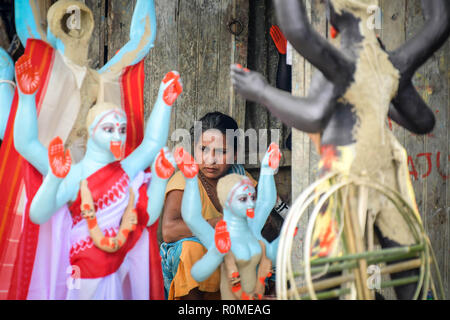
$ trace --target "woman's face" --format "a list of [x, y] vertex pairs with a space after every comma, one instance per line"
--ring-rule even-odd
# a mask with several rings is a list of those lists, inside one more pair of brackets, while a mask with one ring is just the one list
[[225, 135], [216, 129], [209, 129], [202, 134], [201, 137], [195, 146], [194, 155], [196, 162], [199, 166], [199, 168], [206, 177], [210, 179], [218, 179], [225, 175], [229, 169], [229, 168], [234, 162], [235, 157], [233, 148], [228, 146]]

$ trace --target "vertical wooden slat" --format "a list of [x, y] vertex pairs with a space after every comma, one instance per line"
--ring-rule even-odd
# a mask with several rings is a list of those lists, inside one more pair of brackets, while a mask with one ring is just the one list
[[183, 78], [184, 93], [180, 98], [178, 102], [178, 107], [176, 111], [176, 128], [189, 129], [193, 124], [196, 113], [195, 110], [198, 104], [198, 90], [200, 89], [198, 85], [198, 56], [199, 52], [198, 43], [199, 28], [198, 1], [188, 1], [182, 0], [178, 2], [178, 16], [177, 27], [178, 41], [177, 46], [179, 51], [178, 60], [178, 65], [179, 71]]
[[197, 119], [209, 112], [214, 111], [227, 112], [228, 106], [220, 102], [217, 95], [219, 82], [219, 66], [221, 54], [226, 56], [226, 52], [220, 52], [220, 46], [218, 36], [220, 28], [221, 4], [220, 2], [204, 0], [198, 0], [197, 12], [199, 21], [198, 24], [198, 56], [196, 56], [198, 68], [196, 75], [198, 92], [197, 93], [198, 101], [194, 113]]
[[[155, 1], [155, 7], [157, 18], [157, 32], [154, 46], [151, 50], [148, 57], [145, 62], [145, 66], [146, 78], [144, 91], [145, 111], [145, 118], [149, 117], [157, 98], [161, 82], [165, 74], [173, 70], [180, 71], [178, 65], [178, 28], [177, 24], [178, 20], [178, 1]], [[173, 107], [169, 132], [171, 134], [176, 130], [176, 115], [183, 106], [177, 99]], [[172, 149], [175, 141], [171, 141], [169, 136], [168, 146]], [[184, 90], [179, 100], [188, 93]], [[182, 82], [184, 79], [188, 75], [181, 74]]]
[[[250, 21], [250, 32], [252, 36], [248, 38], [248, 66], [250, 69], [260, 73], [266, 78], [268, 77], [268, 66], [267, 62], [268, 56], [268, 49], [269, 45], [267, 41], [266, 28], [267, 24], [266, 5], [267, 1], [258, 0], [250, 1], [250, 10], [251, 14]], [[245, 128], [263, 129], [267, 129], [269, 124], [269, 112], [262, 106], [252, 102], [247, 102], [246, 115], [247, 113]]]
[[40, 20], [41, 27], [46, 33], [48, 23], [47, 22], [47, 14], [49, 7], [57, 1], [55, 0], [41, 0], [37, 2], [39, 8], [40, 14], [41, 19]]
[[436, 254], [439, 267], [445, 281], [444, 285], [449, 296], [449, 280], [448, 276], [449, 270], [449, 219], [447, 186], [449, 145], [448, 144], [448, 137], [449, 112], [448, 105], [449, 97], [448, 93], [449, 89], [449, 83], [444, 78], [448, 77], [449, 59], [449, 41], [446, 46], [440, 50], [425, 64], [421, 70], [426, 80], [426, 87], [421, 90], [422, 95], [436, 115], [436, 125], [432, 133], [427, 136], [425, 148], [421, 161], [428, 162], [427, 157], [431, 157], [431, 173], [424, 179], [425, 189], [425, 204], [423, 214], [425, 226]]
[[105, 42], [106, 22], [105, 14], [106, 14], [104, 1], [86, 0], [85, 2], [88, 7], [92, 10], [95, 24], [92, 36], [90, 43], [89, 52], [89, 66], [94, 69], [98, 69], [102, 67], [105, 63], [104, 58]]
[[[248, 40], [249, 8], [249, 2], [246, 0], [232, 0], [230, 5], [232, 9], [231, 11], [232, 15], [231, 18], [241, 22], [243, 29], [239, 35], [231, 35], [231, 52], [230, 65], [233, 63], [238, 63], [245, 66], [247, 62]], [[230, 96], [229, 115], [235, 119], [239, 128], [244, 128], [245, 124], [246, 102], [242, 96], [236, 94], [232, 88], [230, 79], [228, 81], [230, 88]]]
[[[292, 131], [292, 155], [292, 201], [294, 201], [306, 187], [310, 184], [311, 158], [310, 148], [311, 144], [310, 140], [307, 134], [293, 128]], [[294, 50], [293, 55], [292, 78], [292, 94], [296, 96], [306, 96], [309, 85], [311, 75], [309, 71], [307, 71], [307, 64], [309, 64], [301, 55]], [[293, 255], [293, 264], [298, 265], [301, 263], [303, 254], [302, 245], [299, 241], [295, 241], [292, 249]], [[299, 222], [298, 229], [298, 234], [302, 237], [305, 233], [307, 228], [308, 216], [305, 215], [303, 219]], [[310, 15], [311, 12], [311, 2], [314, 0], [306, 0], [305, 5]]]
[[447, 155], [444, 154], [444, 156], [441, 161], [443, 161], [446, 165], [442, 168], [445, 168], [444, 174], [446, 175], [445, 185], [446, 191], [446, 205], [443, 213], [441, 213], [443, 216], [443, 223], [445, 227], [445, 246], [443, 261], [443, 265], [439, 268], [444, 271], [443, 279], [446, 297], [448, 299], [450, 299], [450, 187], [448, 181], [449, 174], [450, 150], [450, 117], [448, 107], [450, 103], [450, 74], [448, 71], [450, 68], [450, 45], [448, 40], [445, 49], [446, 55], [446, 66], [443, 70], [447, 70], [446, 85], [447, 83], [447, 98], [446, 102], [443, 102], [447, 104], [446, 125], [447, 133], [446, 137], [447, 141], [446, 145], [447, 149]]
[[[304, 189], [317, 179], [317, 171], [319, 156], [309, 136], [305, 133], [292, 129], [292, 196], [293, 202], [297, 198]], [[313, 66], [303, 58], [295, 51], [293, 59], [293, 63], [292, 90], [294, 95], [303, 96], [307, 96], [312, 76], [314, 72]], [[325, 11], [325, 3], [319, 0], [306, 0], [305, 5], [309, 14], [309, 18], [314, 29], [320, 33], [323, 37], [327, 37], [327, 25]], [[293, 251], [296, 252], [293, 258], [298, 259], [296, 263], [300, 263], [303, 252], [301, 243], [295, 242]], [[306, 214], [299, 224], [298, 234], [303, 235], [306, 231], [308, 221], [308, 217]]]
[[[276, 85], [277, 74], [279, 58], [279, 54], [277, 49], [271, 38], [270, 33], [270, 29], [272, 25], [277, 25], [275, 8], [272, 0], [271, 1], [266, 2], [266, 13], [267, 19], [265, 29], [265, 35], [268, 48], [267, 49], [267, 68], [268, 80], [271, 85], [275, 87]], [[270, 131], [278, 132], [279, 140], [269, 132], [268, 143], [275, 142], [279, 144], [282, 149], [284, 147], [283, 143], [287, 137], [286, 134], [286, 128], [281, 121], [269, 113], [269, 121], [267, 129]]]
[[[318, 0], [313, 0], [311, 3], [311, 23], [314, 28], [323, 38], [327, 38], [328, 33], [327, 31], [328, 25], [326, 15], [326, 7], [324, 1]], [[314, 143], [309, 143], [310, 160], [310, 175], [309, 179], [310, 183], [318, 179], [318, 163], [320, 159], [317, 149]], [[307, 94], [309, 90], [310, 80], [315, 72], [317, 71], [315, 67], [308, 63], [306, 66], [307, 85], [305, 89]]]
[[[406, 1], [398, 1], [380, 0], [380, 5], [383, 16], [381, 35], [382, 41], [386, 47], [386, 51], [392, 51], [396, 49], [405, 42], [405, 18]], [[391, 120], [389, 123], [394, 134], [403, 146], [405, 142], [405, 129]]]
[[[232, 36], [228, 30], [227, 24], [231, 21], [233, 14], [233, 8], [231, 0], [221, 1], [219, 6], [218, 19], [215, 26], [217, 33], [214, 38], [217, 40], [218, 52], [217, 79], [217, 86], [216, 97], [214, 100], [217, 105], [211, 107], [212, 111], [219, 111], [228, 114], [230, 101], [230, 96], [231, 92], [229, 72], [231, 63], [232, 41], [231, 42]], [[205, 109], [203, 113], [208, 112]]]
[[108, 8], [107, 31], [107, 57], [109, 61], [129, 40], [129, 35], [131, 22], [136, 0], [127, 1], [123, 0], [106, 0]]
[[[240, 128], [244, 128], [246, 116], [246, 103], [244, 99], [235, 93], [232, 87], [230, 77], [230, 65], [234, 63], [238, 63], [242, 65], [247, 65], [247, 51], [248, 39], [249, 17], [248, 18], [249, 6], [248, 1], [238, 0], [228, 0], [220, 2], [218, 33], [214, 37], [218, 39], [219, 56], [218, 61], [218, 82], [216, 96], [218, 99], [216, 110], [232, 116], [237, 122]], [[233, 21], [237, 21], [231, 28], [236, 31], [241, 26], [243, 31], [238, 35], [233, 35], [229, 30], [228, 25]], [[214, 16], [210, 18], [214, 19]]]
[[[436, 118], [436, 124], [432, 133], [424, 137], [424, 147], [419, 154], [410, 153], [415, 156], [415, 161], [422, 163], [424, 171], [420, 171], [419, 179], [421, 180], [423, 193], [422, 197], [423, 201], [421, 211], [426, 230], [436, 253], [438, 265], [443, 276], [448, 298], [449, 283], [448, 279], [449, 267], [448, 263], [449, 251], [449, 227], [447, 193], [448, 160], [449, 150], [447, 137], [449, 120], [449, 112], [448, 108], [449, 98], [448, 68], [449, 54], [449, 41], [446, 45], [434, 54], [418, 71], [415, 78], [415, 83], [424, 100], [435, 114]], [[420, 1], [414, 0], [414, 9], [420, 6]], [[417, 17], [421, 18], [421, 14], [416, 14]], [[421, 191], [416, 190], [416, 194]]]
[[[424, 100], [435, 114], [436, 118], [436, 126], [431, 134], [422, 136], [415, 136], [406, 132], [406, 148], [410, 157], [410, 168], [412, 172], [414, 166], [417, 178], [412, 176], [415, 193], [421, 215], [426, 229], [437, 256], [438, 264], [443, 277], [447, 298], [449, 294], [449, 241], [448, 192], [447, 179], [443, 176], [448, 176], [448, 158], [449, 152], [448, 137], [448, 110], [449, 96], [448, 65], [449, 47], [448, 43], [432, 56], [416, 73], [413, 82]], [[407, 39], [413, 37], [424, 25], [420, 2], [419, 0], [408, 0], [406, 10], [406, 23]], [[437, 165], [439, 155], [440, 169]]]
[[[426, 207], [424, 203], [426, 193], [425, 190], [426, 185], [420, 175], [427, 171], [427, 166], [426, 161], [416, 161], [416, 156], [425, 150], [425, 146], [426, 136], [415, 135], [406, 130], [405, 135], [405, 147], [409, 155], [414, 162], [415, 168], [419, 174], [418, 178], [412, 177], [414, 189], [415, 191], [417, 204], [424, 219], [424, 211]], [[423, 19], [421, 13], [420, 5], [419, 1], [408, 0], [406, 8], [406, 38], [409, 39], [417, 33], [423, 25]], [[425, 86], [425, 79], [422, 74], [422, 68], [416, 74], [413, 80], [415, 87], [419, 90]]]
[[[383, 15], [381, 35], [381, 39], [386, 48], [387, 52], [395, 49], [405, 42], [405, 18], [406, 1], [398, 1], [380, 0], [380, 6]], [[388, 121], [388, 125], [396, 137], [403, 146], [405, 143], [405, 129], [392, 121]], [[386, 300], [394, 300], [396, 296], [393, 288], [386, 288], [379, 290]], [[382, 275], [382, 281], [386, 281], [390, 280], [388, 275]]]
[[9, 48], [10, 44], [10, 40], [8, 36], [5, 24], [2, 17], [0, 17], [0, 47], [1, 47], [6, 50]]

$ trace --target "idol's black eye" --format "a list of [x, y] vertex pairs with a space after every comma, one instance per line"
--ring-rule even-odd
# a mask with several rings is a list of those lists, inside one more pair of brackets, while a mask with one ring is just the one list
[[119, 133], [122, 134], [126, 134], [126, 126], [121, 126], [119, 129]]
[[103, 127], [102, 125], [102, 130], [108, 133], [113, 133], [114, 131], [114, 126], [112, 125], [104, 125]]
[[247, 200], [247, 196], [242, 196], [237, 199], [241, 202], [246, 202]]

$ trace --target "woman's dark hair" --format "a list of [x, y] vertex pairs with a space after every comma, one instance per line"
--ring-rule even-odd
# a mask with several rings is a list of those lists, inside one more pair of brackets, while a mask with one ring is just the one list
[[[190, 130], [191, 137], [194, 147], [198, 140], [203, 133], [208, 130], [213, 129], [219, 130], [225, 136], [228, 130], [233, 130], [235, 133], [238, 128], [237, 122], [231, 117], [220, 112], [212, 112], [208, 113], [197, 121], [201, 123], [201, 134], [194, 135], [195, 129], [194, 125]], [[237, 147], [237, 142], [238, 140], [236, 135], [234, 138], [234, 150], [236, 153]], [[197, 141], [194, 141], [196, 137]]]

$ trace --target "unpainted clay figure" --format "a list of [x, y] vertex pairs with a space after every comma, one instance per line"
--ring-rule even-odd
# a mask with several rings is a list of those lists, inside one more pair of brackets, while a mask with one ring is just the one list
[[[38, 125], [47, 129], [40, 132], [39, 140], [46, 146], [53, 137], [60, 136], [65, 143], [71, 150], [76, 162], [80, 160], [85, 151], [88, 134], [85, 128], [84, 124], [88, 111], [96, 102], [99, 87], [103, 86], [105, 93], [105, 101], [120, 105], [126, 99], [119, 94], [122, 90], [120, 80], [127, 68], [136, 64], [143, 60], [153, 46], [156, 38], [156, 17], [154, 0], [137, 0], [130, 27], [130, 39], [104, 66], [97, 70], [90, 67], [89, 46], [94, 29], [94, 19], [92, 11], [82, 2], [74, 0], [59, 0], [50, 7], [47, 14], [47, 28], [46, 33], [41, 27], [44, 23], [40, 21], [38, 0], [16, 0], [15, 5], [15, 19], [17, 34], [24, 47], [31, 46], [38, 41], [42, 41], [51, 49], [51, 64], [43, 79], [44, 83]], [[56, 124], [48, 125], [56, 119]]]
[[[415, 134], [425, 134], [431, 132], [435, 124], [434, 115], [414, 87], [411, 80], [416, 70], [431, 57], [434, 52], [440, 48], [449, 36], [450, 28], [450, 2], [446, 0], [421, 0], [425, 21], [424, 26], [420, 32], [397, 49], [389, 52], [385, 50], [368, 22], [372, 13], [368, 6], [377, 4], [370, 0], [327, 0], [328, 19], [331, 25], [331, 35], [340, 37], [340, 48], [335, 47], [314, 30], [308, 20], [304, 2], [297, 0], [274, 0], [280, 28], [292, 46], [318, 70], [312, 80], [309, 95], [305, 97], [297, 97], [270, 86], [261, 75], [234, 65], [230, 68], [234, 88], [245, 98], [263, 105], [287, 125], [308, 133], [321, 133], [321, 159], [318, 172], [323, 176], [330, 172], [340, 172], [342, 180], [349, 176], [361, 177], [388, 187], [401, 194], [415, 210], [416, 218], [420, 220], [408, 171], [406, 152], [386, 126], [388, 116], [397, 123]], [[376, 214], [375, 230], [383, 248], [410, 245], [414, 243], [413, 237], [404, 220], [393, 205], [379, 196], [369, 193], [369, 210]], [[311, 258], [325, 257], [335, 252], [336, 236], [339, 232], [337, 224], [331, 217], [332, 204], [328, 203], [319, 214], [313, 240]], [[416, 283], [395, 287], [398, 299], [409, 299], [413, 297], [416, 287]], [[418, 274], [418, 269], [398, 273], [391, 278]], [[324, 194], [337, 180], [317, 189], [317, 194]]]

